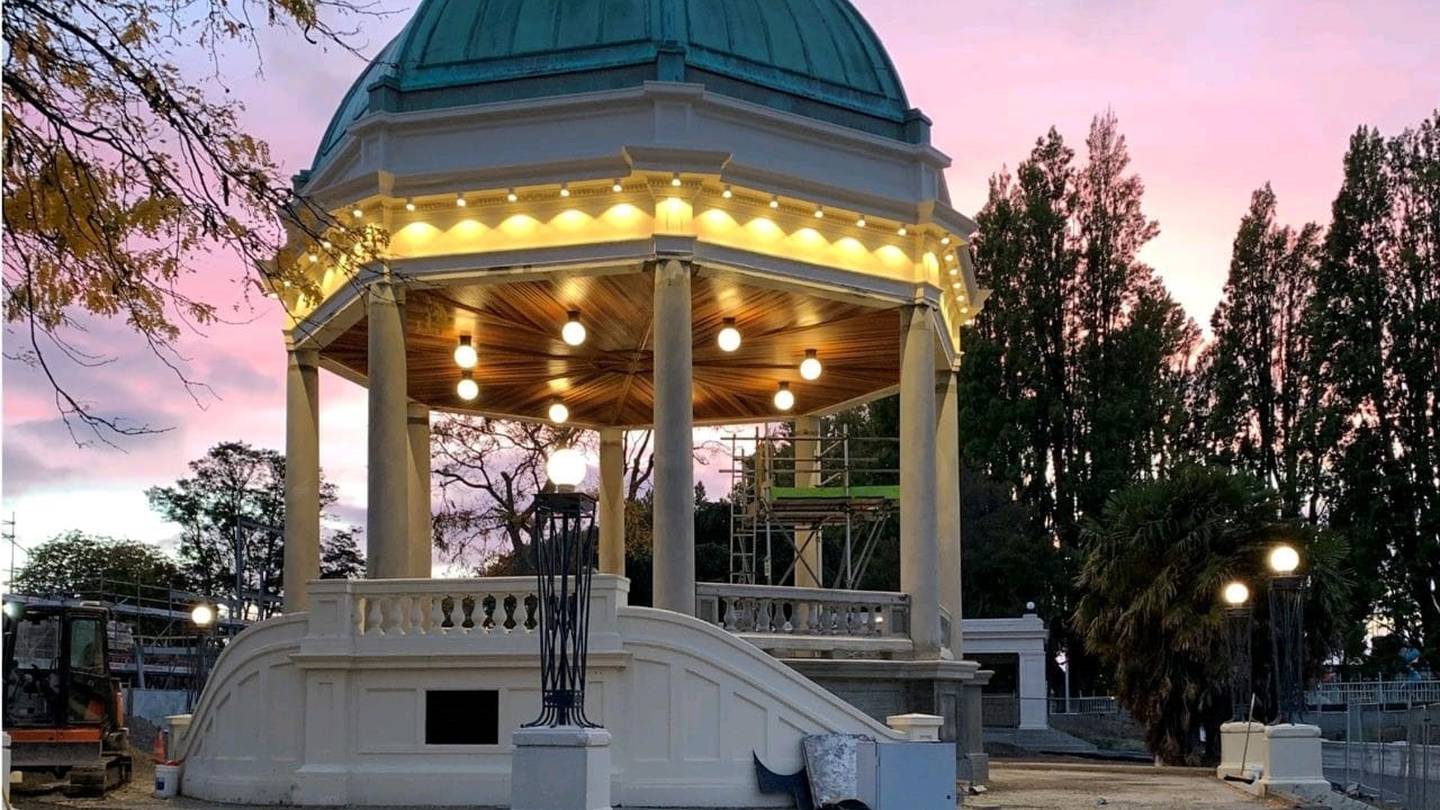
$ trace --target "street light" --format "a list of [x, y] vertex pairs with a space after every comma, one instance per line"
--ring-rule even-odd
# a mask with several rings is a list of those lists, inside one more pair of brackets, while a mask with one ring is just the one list
[[583, 481], [586, 466], [584, 457], [577, 450], [566, 448], [556, 451], [547, 462], [547, 473], [556, 491], [539, 493], [535, 498], [531, 545], [537, 576], [538, 620], [542, 705], [540, 716], [525, 727], [599, 727], [585, 715], [584, 703], [588, 649], [589, 603], [596, 551], [595, 516], [596, 498], [574, 489]]
[[1303, 613], [1304, 577], [1296, 574], [1301, 562], [1299, 553], [1290, 545], [1280, 544], [1271, 549], [1267, 561], [1271, 571], [1269, 594], [1270, 618], [1272, 633], [1272, 660], [1275, 674], [1277, 722], [1293, 723], [1303, 710], [1304, 617]]
[[204, 603], [193, 606], [190, 616], [196, 630], [192, 661], [192, 676], [191, 687], [187, 693], [187, 708], [193, 710], [203, 687], [206, 676], [209, 632], [216, 619], [216, 608]]
[[1250, 589], [1242, 582], [1232, 581], [1223, 588], [1222, 597], [1226, 604], [1225, 611], [1231, 671], [1232, 720], [1248, 720], [1246, 711], [1251, 690], [1253, 617], [1253, 606], [1250, 600]]

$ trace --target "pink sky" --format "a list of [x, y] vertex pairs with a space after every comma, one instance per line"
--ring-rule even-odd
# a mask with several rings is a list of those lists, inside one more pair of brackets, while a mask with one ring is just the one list
[[[1195, 319], [1206, 322], [1223, 286], [1233, 232], [1254, 188], [1271, 181], [1285, 222], [1325, 221], [1340, 178], [1340, 162], [1349, 134], [1362, 122], [1392, 133], [1417, 123], [1440, 103], [1440, 16], [1431, 2], [1247, 2], [856, 0], [896, 60], [913, 104], [934, 119], [934, 144], [954, 158], [948, 181], [956, 207], [973, 214], [984, 202], [987, 176], [1024, 158], [1034, 140], [1053, 124], [1080, 150], [1090, 117], [1113, 107], [1147, 188], [1146, 209], [1162, 233], [1143, 253]], [[142, 490], [183, 475], [185, 463], [221, 440], [241, 438], [261, 446], [283, 448], [283, 353], [278, 312], [240, 308], [232, 324], [184, 340], [191, 375], [214, 388], [198, 408], [175, 380], [115, 325], [95, 324], [88, 340], [121, 356], [119, 363], [93, 370], [67, 369], [67, 380], [103, 409], [172, 428], [162, 436], [126, 441], [123, 452], [103, 447], [76, 448], [60, 425], [39, 375], [7, 359], [4, 364], [3, 511], [15, 513], [20, 543], [32, 546], [69, 527], [163, 541], [175, 533], [148, 510]], [[254, 55], [236, 50], [230, 84], [249, 107], [245, 123], [269, 143], [288, 172], [305, 168], [333, 109], [362, 65], [350, 54], [320, 51], [297, 38], [265, 37], [263, 77], [253, 77]], [[322, 464], [339, 486], [345, 520], [363, 523], [365, 402], [361, 388], [322, 374]], [[367, 26], [368, 52], [376, 51], [402, 25], [412, 3], [404, 13]], [[234, 272], [215, 270], [219, 291]]]

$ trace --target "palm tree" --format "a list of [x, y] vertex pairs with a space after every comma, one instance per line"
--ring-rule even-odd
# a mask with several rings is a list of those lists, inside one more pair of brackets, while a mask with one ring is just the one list
[[[1081, 593], [1073, 621], [1087, 648], [1114, 671], [1116, 697], [1145, 729], [1148, 747], [1165, 764], [1196, 765], [1218, 759], [1219, 726], [1229, 715], [1229, 666], [1220, 593], [1227, 581], [1246, 581], [1256, 597], [1257, 628], [1266, 626], [1264, 556], [1275, 543], [1286, 542], [1300, 549], [1310, 581], [1306, 625], [1312, 644], [1309, 657], [1318, 663], [1333, 636], [1334, 620], [1348, 597], [1349, 583], [1340, 568], [1344, 548], [1337, 537], [1281, 520], [1278, 499], [1256, 479], [1216, 468], [1183, 467], [1169, 478], [1137, 484], [1113, 494], [1099, 518], [1087, 520], [1082, 530], [1083, 558], [1077, 584]], [[1268, 633], [1260, 632], [1255, 654], [1257, 692], [1268, 682]]]

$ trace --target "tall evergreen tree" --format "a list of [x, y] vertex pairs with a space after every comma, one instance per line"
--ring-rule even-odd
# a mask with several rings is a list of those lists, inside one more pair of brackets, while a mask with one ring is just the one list
[[1320, 236], [1320, 227], [1309, 223], [1297, 232], [1276, 223], [1276, 196], [1268, 183], [1254, 193], [1235, 237], [1230, 268], [1223, 296], [1211, 319], [1214, 338], [1202, 361], [1207, 397], [1203, 427], [1209, 449], [1217, 461], [1250, 473], [1277, 490], [1286, 517], [1304, 516], [1313, 522], [1316, 518], [1314, 462], [1318, 457], [1308, 424], [1313, 415], [1313, 369], [1302, 317], [1313, 295]]

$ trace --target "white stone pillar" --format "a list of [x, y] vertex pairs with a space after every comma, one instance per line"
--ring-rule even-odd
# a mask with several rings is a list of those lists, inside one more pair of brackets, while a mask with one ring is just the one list
[[320, 477], [318, 423], [318, 351], [311, 349], [293, 349], [288, 352], [287, 384], [284, 549], [284, 608], [286, 613], [305, 611], [308, 606], [308, 583], [320, 576]]
[[[820, 485], [817, 438], [820, 430], [820, 418], [815, 416], [801, 416], [794, 419], [794, 434], [802, 438], [794, 443], [794, 462], [795, 466], [794, 487], [816, 487]], [[820, 532], [810, 527], [795, 526], [795, 543], [798, 551], [794, 577], [795, 587], [823, 588], [823, 550]]]
[[1020, 712], [1019, 729], [1043, 729], [1048, 727], [1048, 694], [1046, 672], [1046, 658], [1043, 648], [1037, 652], [1023, 652], [1019, 654], [1018, 678], [1017, 687]]
[[423, 404], [412, 402], [407, 406], [407, 435], [410, 458], [410, 485], [408, 489], [409, 525], [407, 550], [408, 576], [415, 578], [430, 578], [432, 571], [432, 509], [431, 496], [430, 409]]
[[939, 556], [936, 509], [935, 398], [935, 327], [931, 308], [926, 305], [912, 305], [903, 309], [900, 396], [900, 504], [901, 588], [910, 598], [910, 635], [913, 645], [913, 655], [918, 659], [938, 659], [941, 649], [939, 606]]
[[402, 308], [400, 300], [401, 287], [387, 279], [372, 282], [367, 288], [368, 370], [368, 488], [367, 511], [367, 578], [402, 578], [409, 572], [407, 545], [410, 521], [408, 494], [411, 470], [407, 425], [407, 376]]
[[625, 474], [624, 431], [616, 428], [600, 429], [599, 490], [598, 516], [599, 530], [599, 572], [607, 574], [625, 575], [625, 511], [626, 507], [624, 478]]
[[655, 272], [654, 305], [654, 388], [653, 581], [654, 607], [692, 615], [695, 611], [694, 507], [691, 278], [689, 266], [674, 259], [658, 263]]
[[962, 658], [962, 627], [960, 459], [958, 420], [958, 386], [956, 372], [947, 369], [936, 373], [936, 465], [937, 521], [940, 582], [940, 604], [950, 615], [949, 633], [941, 639], [957, 661]]

